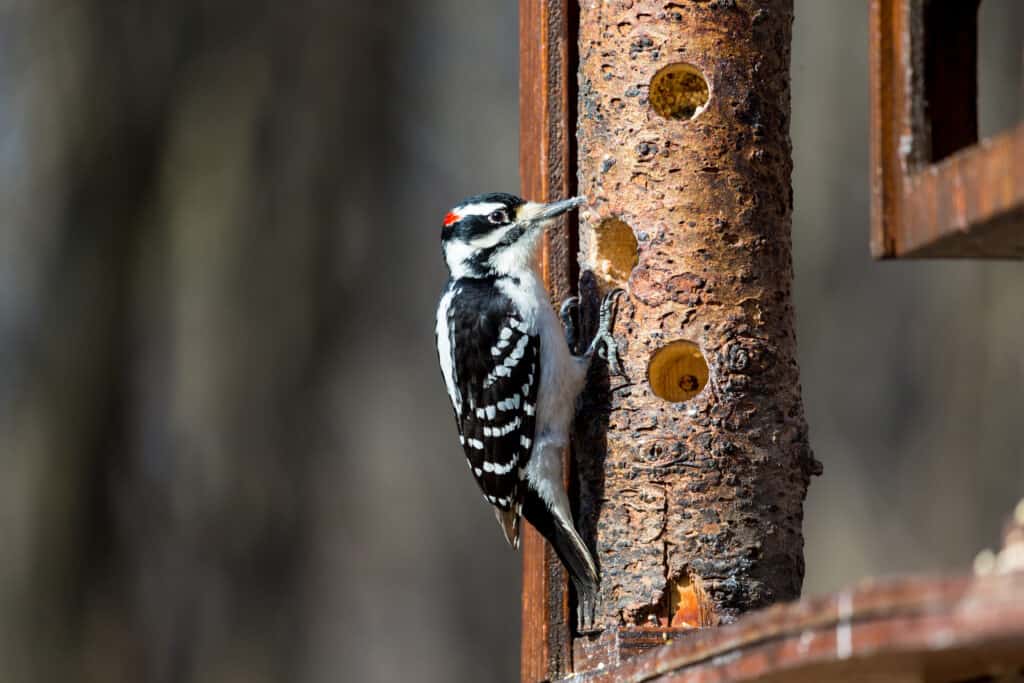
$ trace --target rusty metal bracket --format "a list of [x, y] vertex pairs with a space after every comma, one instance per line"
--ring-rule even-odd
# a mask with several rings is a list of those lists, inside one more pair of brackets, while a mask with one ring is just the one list
[[871, 0], [870, 18], [872, 254], [877, 258], [912, 257], [1024, 258], [1024, 123], [988, 139], [977, 141], [977, 0], [946, 2], [919, 0]]

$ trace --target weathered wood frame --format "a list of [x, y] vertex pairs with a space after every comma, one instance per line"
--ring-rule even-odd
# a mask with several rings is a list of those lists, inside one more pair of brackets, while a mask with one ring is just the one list
[[[909, 579], [867, 585], [830, 596], [770, 608], [724, 628], [686, 633], [673, 629], [611, 629], [593, 648], [573, 639], [566, 575], [551, 550], [528, 525], [524, 531], [522, 681], [532, 683], [551, 680], [705, 681], [712, 680], [854, 680], [883, 673], [898, 681], [944, 681], [1024, 666], [1024, 587], [1021, 575], [975, 579]], [[871, 0], [872, 60], [873, 248], [877, 256], [1019, 256], [1010, 226], [1020, 217], [1024, 198], [1018, 161], [1024, 157], [1024, 128], [1020, 127], [976, 146], [976, 114], [969, 111], [924, 114], [921, 83], [904, 79], [912, 47], [903, 28], [924, 7], [923, 0]], [[549, 200], [575, 194], [575, 84], [576, 4], [567, 0], [520, 0], [521, 90], [521, 167], [523, 195]], [[543, 252], [544, 273], [556, 301], [574, 292], [577, 275], [574, 265], [579, 233], [568, 219], [554, 231]], [[939, 87], [951, 97], [974, 76], [971, 63]]]
[[594, 654], [585, 673], [566, 678], [571, 683], [665, 682], [694, 683], [754, 682], [759, 683], [801, 683], [873, 681], [896, 683], [957, 683], [1022, 680], [1024, 666], [1024, 501], [1020, 502], [1004, 528], [1001, 552], [981, 554], [975, 562], [976, 577], [908, 577], [868, 581], [836, 593], [776, 606], [743, 617], [737, 623], [722, 628], [663, 635], [663, 644], [648, 643], [652, 651], [636, 656], [616, 646]]
[[916, 257], [1024, 258], [1024, 124], [979, 142], [977, 131], [977, 0], [938, 3], [925, 0], [871, 0], [870, 11], [872, 254], [877, 258]]
[[1018, 679], [1011, 677], [1024, 666], [1024, 571], [1001, 576], [939, 579], [904, 578], [867, 583], [838, 593], [773, 607], [747, 616], [731, 627], [693, 632], [650, 652], [622, 662], [608, 661], [602, 670], [572, 677], [568, 681], [594, 683], [653, 682], [696, 683], [756, 681], [760, 683], [818, 683], [822, 681], [888, 681], [894, 683], [940, 683]]
[[[574, 131], [576, 15], [574, 2], [567, 0], [519, 0], [520, 66], [520, 170], [522, 195], [533, 200], [554, 200], [572, 196], [576, 185]], [[572, 671], [571, 658], [572, 648], [567, 577], [553, 550], [530, 525], [523, 525], [522, 545], [523, 559], [521, 679], [524, 683], [560, 678]], [[572, 295], [576, 279], [576, 228], [573, 216], [562, 220], [556, 229], [549, 231], [542, 247], [542, 270], [554, 302]]]

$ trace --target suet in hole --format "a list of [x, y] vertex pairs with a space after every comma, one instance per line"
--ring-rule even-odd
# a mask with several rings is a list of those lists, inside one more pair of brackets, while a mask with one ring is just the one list
[[689, 400], [701, 392], [706, 385], [709, 377], [708, 365], [700, 349], [695, 343], [680, 339], [658, 349], [651, 358], [648, 368], [648, 379], [654, 393], [662, 399], [672, 402], [681, 402]]
[[606, 218], [595, 228], [596, 256], [595, 263], [597, 271], [609, 282], [619, 285], [626, 283], [638, 262], [638, 243], [632, 228], [619, 218]]
[[681, 62], [668, 65], [659, 70], [650, 81], [649, 101], [656, 113], [667, 119], [682, 120], [693, 119], [706, 108], [710, 95], [708, 83], [699, 70], [693, 65]]

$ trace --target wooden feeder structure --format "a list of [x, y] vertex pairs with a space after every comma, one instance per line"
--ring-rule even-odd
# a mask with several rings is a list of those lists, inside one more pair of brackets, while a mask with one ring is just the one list
[[[593, 629], [581, 632], [564, 572], [553, 552], [531, 528], [524, 530], [522, 681], [964, 681], [1018, 675], [1024, 666], [1024, 575], [1010, 571], [1018, 546], [1009, 533], [1003, 570], [958, 579], [910, 579], [870, 583], [823, 598], [799, 601], [803, 572], [802, 507], [808, 484], [822, 468], [811, 452], [803, 413], [791, 303], [790, 56], [793, 0], [520, 0], [521, 193], [537, 201], [586, 195], [579, 221], [564, 219], [544, 245], [543, 264], [553, 303], [578, 293], [585, 304], [583, 326], [592, 325], [592, 303], [614, 286], [627, 289], [616, 327], [627, 378], [595, 369], [576, 424], [576, 461], [566, 454], [566, 480], [577, 506], [577, 524], [595, 553], [603, 578]], [[930, 79], [929, 64], [953, 51], [975, 49], [977, 1], [872, 0], [873, 248], [877, 256], [1022, 256], [1024, 128], [978, 143], [975, 112], [937, 110], [938, 98], [974, 94], [973, 60], [950, 78]]]

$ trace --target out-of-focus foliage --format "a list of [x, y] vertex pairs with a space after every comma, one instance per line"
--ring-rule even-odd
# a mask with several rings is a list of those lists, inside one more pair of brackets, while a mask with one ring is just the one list
[[[390, 0], [379, 2], [10, 0], [0, 3], [0, 628], [0, 681], [155, 681], [515, 680], [518, 655], [518, 565], [462, 465], [432, 348], [432, 310], [443, 276], [437, 241], [440, 218], [464, 194], [517, 188], [516, 3]], [[793, 68], [796, 298], [805, 399], [813, 443], [826, 475], [813, 482], [807, 510], [808, 589], [829, 590], [869, 573], [967, 567], [975, 549], [994, 544], [1000, 520], [1024, 490], [1024, 436], [1018, 426], [1024, 374], [1024, 271], [1018, 263], [872, 263], [867, 256], [866, 10], [861, 3], [797, 1]], [[982, 44], [983, 127], [996, 128], [1020, 115], [1022, 6], [1013, 0], [985, 0]]]

